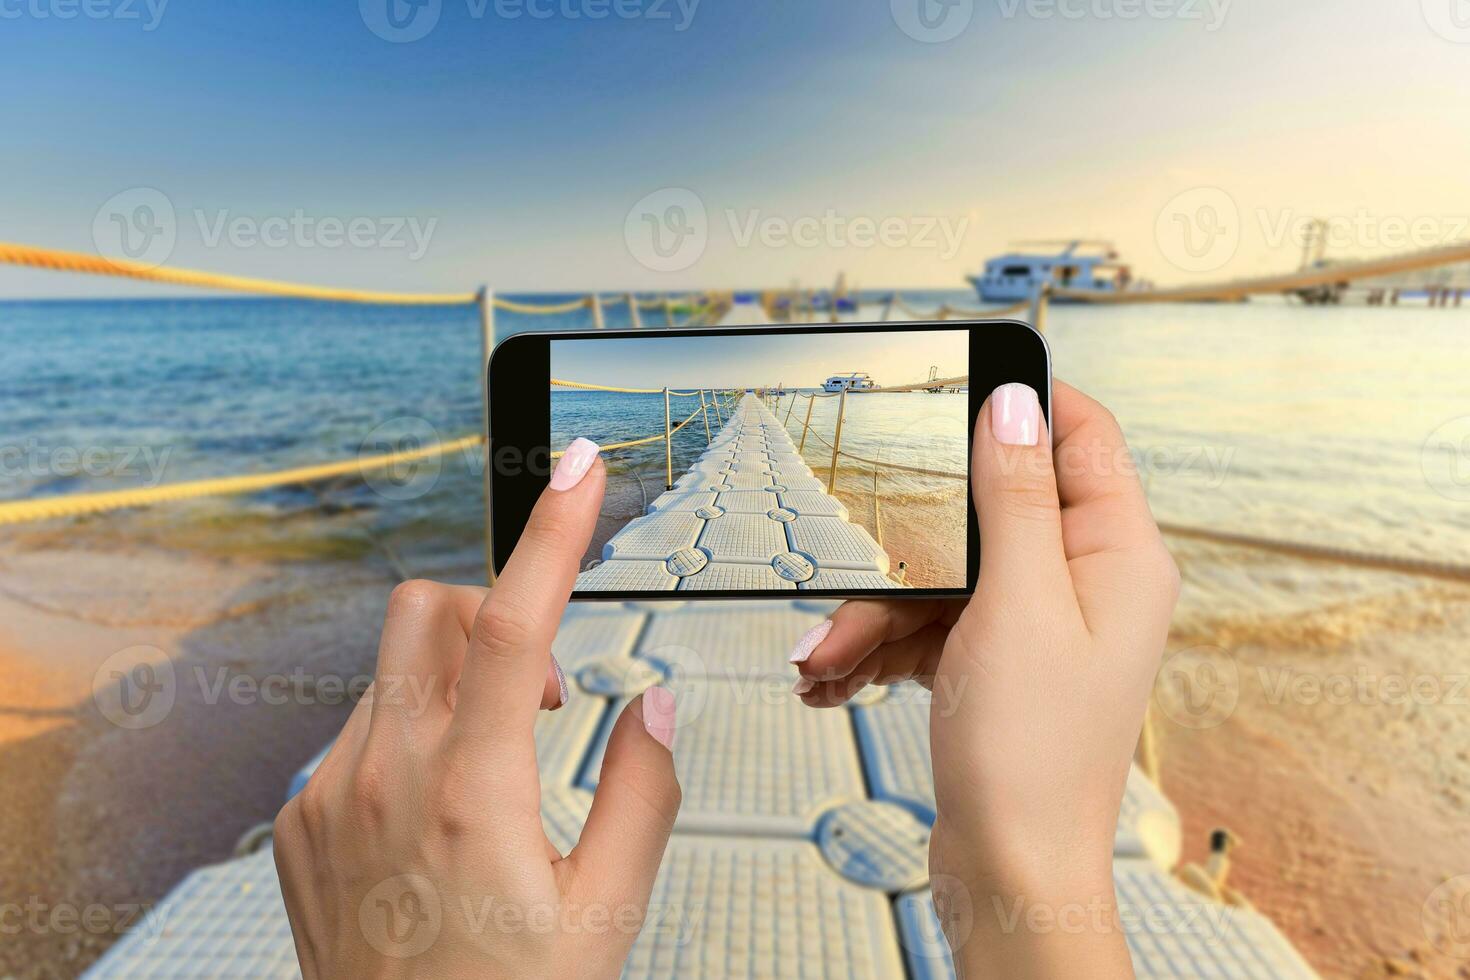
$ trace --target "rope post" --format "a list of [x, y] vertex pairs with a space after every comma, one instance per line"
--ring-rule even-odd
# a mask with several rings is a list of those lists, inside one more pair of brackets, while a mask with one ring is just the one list
[[476, 301], [480, 313], [481, 335], [481, 370], [478, 374], [480, 382], [482, 406], [482, 430], [484, 434], [483, 479], [485, 566], [487, 584], [493, 586], [496, 579], [493, 567], [493, 554], [491, 503], [491, 475], [490, 470], [491, 448], [489, 437], [489, 411], [488, 368], [490, 356], [495, 344], [494, 293], [487, 287], [483, 287], [477, 292]]
[[950, 308], [947, 304], [940, 307], [937, 313], [936, 317], [939, 321], [943, 321], [947, 319], [950, 313]]
[[670, 407], [670, 396], [668, 387], [664, 387], [663, 391], [665, 410], [665, 435], [666, 457], [666, 491], [673, 490]]
[[881, 528], [879, 489], [879, 466], [875, 463], [873, 470], [873, 515], [875, 538], [879, 547], [883, 548], [883, 540]]
[[886, 322], [890, 319], [897, 293], [890, 293], [890, 294], [884, 306], [883, 313], [881, 319], [882, 322]]
[[1036, 293], [1031, 310], [1031, 318], [1032, 326], [1040, 333], [1045, 333], [1051, 286], [1047, 283], [1042, 283]]
[[707, 415], [708, 410], [705, 401], [704, 390], [700, 389], [699, 395], [700, 399], [701, 412], [707, 437], [707, 445], [712, 445], [712, 438]]
[[663, 308], [665, 319], [665, 326], [671, 328], [674, 326], [673, 303], [672, 298], [666, 294], [663, 300]]
[[791, 412], [794, 407], [796, 396], [797, 398], [797, 394], [794, 390], [791, 396], [791, 401], [788, 405], [788, 409], [785, 420], [783, 422], [783, 428], [789, 423]]
[[1161, 788], [1158, 749], [1154, 729], [1152, 700], [1146, 708], [1145, 717], [1138, 744], [1137, 751], [1138, 760], [1144, 773], [1156, 786]]
[[833, 493], [837, 472], [839, 454], [845, 408], [845, 399], [847, 391], [847, 386], [845, 384], [839, 397], [838, 414], [835, 431], [827, 491], [829, 495]]
[[718, 394], [711, 389], [710, 395], [710, 399], [717, 413], [717, 422], [722, 429], [724, 425], [724, 419], [721, 413]]
[[641, 329], [643, 326], [638, 299], [634, 293], [630, 292], [627, 297], [627, 302], [629, 307], [631, 324], [633, 329]]
[[602, 301], [598, 294], [594, 293], [588, 297], [588, 304], [591, 309], [594, 327], [598, 330], [602, 330], [606, 327]]
[[815, 396], [808, 394], [808, 408], [803, 425], [803, 429], [798, 451], [800, 453], [804, 450], [804, 446], [809, 428], [810, 421], [815, 401]]

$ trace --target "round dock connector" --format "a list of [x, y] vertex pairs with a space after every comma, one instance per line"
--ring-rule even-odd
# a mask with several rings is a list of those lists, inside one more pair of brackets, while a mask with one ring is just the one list
[[780, 493], [787, 492], [787, 487], [778, 483], [774, 483], [764, 488], [765, 492]]
[[815, 563], [805, 556], [794, 552], [787, 552], [776, 555], [772, 562], [772, 566], [777, 574], [785, 580], [795, 582], [805, 582], [814, 576], [816, 569]]
[[630, 697], [662, 682], [664, 675], [659, 669], [644, 660], [628, 657], [609, 657], [587, 664], [576, 671], [575, 680], [586, 693], [607, 697]]
[[921, 886], [927, 881], [930, 828], [904, 807], [889, 802], [861, 801], [839, 806], [824, 816], [818, 828], [817, 842], [825, 858], [838, 873], [861, 885], [889, 892], [900, 892]]
[[695, 512], [696, 516], [708, 520], [720, 517], [725, 514], [725, 510], [717, 505], [709, 505], [698, 508]]
[[709, 562], [709, 557], [705, 552], [697, 548], [685, 548], [671, 555], [666, 562], [666, 567], [669, 573], [677, 577], [687, 577], [695, 574], [703, 569]]
[[732, 486], [722, 483], [717, 484], [711, 484], [706, 487], [707, 491], [716, 493], [725, 492], [732, 490]]
[[766, 516], [771, 519], [783, 523], [789, 523], [795, 520], [798, 516], [794, 511], [783, 508], [776, 508], [767, 512]]

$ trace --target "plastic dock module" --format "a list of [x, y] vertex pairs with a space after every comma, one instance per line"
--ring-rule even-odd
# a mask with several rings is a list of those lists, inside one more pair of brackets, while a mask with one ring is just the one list
[[[914, 683], [865, 690], [843, 709], [806, 709], [789, 692], [794, 673], [786, 658], [797, 639], [836, 608], [829, 599], [775, 599], [731, 604], [687, 602], [580, 605], [566, 611], [553, 648], [569, 679], [570, 703], [538, 717], [535, 730], [543, 823], [552, 846], [564, 855], [574, 849], [590, 810], [607, 736], [627, 701], [656, 682], [669, 686], [678, 701], [674, 763], [683, 787], [683, 805], [652, 895], [649, 913], [624, 967], [624, 977], [644, 979], [795, 977], [953, 977], [949, 948], [937, 925], [927, 884], [927, 843], [935, 808], [927, 734], [932, 695]], [[1115, 846], [1115, 872], [1129, 946], [1140, 977], [1311, 977], [1311, 971], [1267, 920], [1247, 910], [1216, 905], [1194, 895], [1165, 872], [1178, 855], [1178, 819], [1167, 799], [1136, 770], [1131, 773]], [[254, 855], [194, 872], [87, 973], [92, 978], [297, 977], [293, 945], [269, 849]], [[698, 575], [763, 566], [706, 562]], [[309, 780], [320, 754], [292, 780], [293, 793]], [[985, 903], [973, 915], [997, 914]]]
[[[854, 722], [874, 798], [902, 804], [933, 821], [935, 804], [929, 745], [929, 718], [935, 700], [942, 710], [947, 698], [964, 697], [964, 690], [931, 692], [912, 682], [891, 687], [887, 696], [873, 704], [853, 707]], [[1130, 770], [1114, 843], [1115, 857], [1150, 857], [1160, 868], [1171, 869], [1180, 858], [1181, 828], [1176, 809], [1135, 765]]]
[[[1191, 891], [1148, 860], [1119, 859], [1113, 867], [1120, 922], [1138, 978], [1218, 978], [1222, 980], [1306, 980], [1318, 976], [1269, 920], [1250, 910], [1215, 903]], [[901, 936], [912, 976], [921, 980], [952, 980], [955, 976], [950, 948], [937, 919], [931, 893], [926, 889], [901, 896], [897, 905]], [[967, 917], [998, 914], [992, 909], [976, 904], [955, 911], [956, 928], [962, 933], [975, 922]]]
[[629, 522], [604, 545], [601, 564], [578, 575], [577, 588], [584, 591], [809, 590], [903, 589], [890, 575], [890, 558], [865, 529], [849, 522], [849, 511], [815, 478], [776, 416], [755, 396], [747, 394], [707, 449], [673, 485], [648, 505], [647, 513]]

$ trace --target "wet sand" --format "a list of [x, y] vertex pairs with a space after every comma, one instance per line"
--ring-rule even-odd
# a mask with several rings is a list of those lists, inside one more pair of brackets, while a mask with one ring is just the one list
[[[242, 697], [212, 693], [221, 679], [291, 677], [299, 666], [310, 678], [371, 672], [383, 602], [395, 579], [374, 563], [279, 566], [148, 547], [64, 550], [26, 547], [7, 537], [0, 562], [0, 780], [0, 903], [25, 910], [21, 930], [0, 943], [0, 976], [26, 978], [75, 977], [191, 869], [230, 858], [242, 833], [275, 816], [292, 773], [339, 729], [351, 703], [315, 693], [310, 681], [295, 684], [286, 704], [272, 704], [254, 692]], [[172, 665], [178, 682], [171, 710], [154, 726], [132, 731], [114, 725], [93, 695], [94, 676], [110, 655], [139, 644], [159, 649]], [[68, 916], [70, 908], [91, 916], [84, 927]]]

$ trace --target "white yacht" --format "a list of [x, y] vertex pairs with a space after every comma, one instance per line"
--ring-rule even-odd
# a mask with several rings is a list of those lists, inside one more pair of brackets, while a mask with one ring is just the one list
[[1070, 240], [1014, 243], [1017, 249], [1061, 248], [1060, 251], [1016, 251], [988, 260], [983, 273], [967, 277], [984, 302], [1013, 303], [1033, 299], [1043, 284], [1050, 284], [1053, 288], [1078, 291], [1115, 292], [1127, 289], [1133, 284], [1131, 268], [1118, 262], [1118, 254], [1110, 242]]
[[859, 372], [834, 375], [824, 381], [823, 388], [824, 392], [840, 392], [846, 390], [867, 390], [879, 387], [868, 374]]

